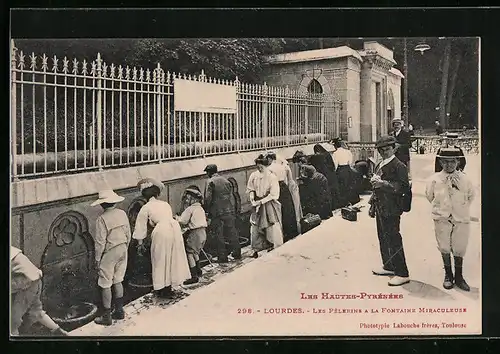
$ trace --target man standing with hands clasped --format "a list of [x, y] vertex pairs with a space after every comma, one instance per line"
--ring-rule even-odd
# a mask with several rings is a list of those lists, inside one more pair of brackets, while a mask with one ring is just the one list
[[408, 170], [410, 170], [410, 150], [411, 140], [410, 142], [411, 137], [410, 133], [403, 128], [403, 120], [399, 118], [395, 118], [392, 120], [393, 130], [393, 135], [396, 140], [396, 148], [394, 154], [401, 162], [405, 164]]
[[402, 238], [400, 232], [400, 221], [403, 210], [403, 193], [409, 189], [408, 172], [406, 166], [394, 156], [394, 151], [397, 140], [392, 136], [383, 136], [376, 142], [376, 147], [383, 160], [375, 168], [375, 173], [371, 180], [373, 191], [372, 197], [369, 202], [370, 206], [369, 213], [370, 216], [376, 218], [378, 236], [382, 260], [383, 264], [381, 268], [373, 270], [373, 275], [384, 276], [393, 276], [388, 283], [389, 286], [399, 286], [407, 283], [410, 281], [404, 253]]
[[[470, 291], [470, 287], [462, 276], [463, 259], [468, 243], [470, 223], [470, 206], [475, 194], [474, 187], [465, 173], [457, 169], [460, 159], [465, 159], [462, 151], [458, 148], [441, 148], [437, 157], [439, 163], [442, 167], [442, 171], [435, 173], [428, 182], [426, 189], [426, 197], [432, 205], [432, 216], [435, 226], [435, 232], [438, 248], [441, 253], [444, 265], [445, 273], [443, 284], [444, 289], [452, 289], [454, 285], [465, 291]], [[455, 275], [453, 275], [451, 259], [453, 253], [455, 269]]]

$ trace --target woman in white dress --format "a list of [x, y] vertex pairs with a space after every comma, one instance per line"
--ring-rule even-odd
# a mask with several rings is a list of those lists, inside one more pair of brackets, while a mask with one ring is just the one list
[[154, 228], [152, 232], [151, 252], [152, 270], [153, 289], [158, 296], [165, 297], [173, 296], [172, 287], [182, 284], [187, 279], [191, 277], [180, 226], [173, 216], [171, 207], [167, 202], [157, 199], [164, 187], [165, 186], [161, 183], [149, 178], [139, 181], [138, 186], [144, 198], [148, 201], [140, 210], [137, 217], [134, 231], [132, 237], [138, 241], [138, 251], [144, 250], [143, 241], [147, 234], [148, 224]]
[[250, 220], [250, 224], [251, 246], [254, 252], [253, 257], [258, 258], [258, 252], [266, 249], [269, 250], [283, 245], [283, 239], [281, 205], [278, 200], [280, 195], [280, 189], [278, 179], [275, 174], [268, 170], [269, 161], [261, 154], [255, 161], [258, 171], [253, 172], [249, 178], [246, 192], [248, 195], [253, 208]]

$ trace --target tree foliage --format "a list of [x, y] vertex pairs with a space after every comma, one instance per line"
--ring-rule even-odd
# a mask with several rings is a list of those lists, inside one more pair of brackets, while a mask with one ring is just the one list
[[162, 67], [175, 72], [194, 74], [199, 73], [203, 70], [207, 76], [234, 80], [237, 75], [242, 81], [253, 82], [258, 81], [264, 62], [263, 55], [281, 52], [284, 42], [280, 39], [195, 39], [165, 40], [147, 39], [136, 41], [125, 60], [133, 65], [146, 66], [159, 62]]

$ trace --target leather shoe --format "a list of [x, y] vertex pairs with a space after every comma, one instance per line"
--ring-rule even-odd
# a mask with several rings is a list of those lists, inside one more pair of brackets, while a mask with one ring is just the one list
[[389, 280], [388, 285], [391, 286], [400, 286], [406, 284], [410, 282], [410, 278], [409, 277], [405, 277], [395, 276]]
[[394, 276], [394, 271], [390, 270], [387, 270], [383, 268], [378, 268], [380, 269], [376, 269], [372, 270], [373, 275], [384, 276]]

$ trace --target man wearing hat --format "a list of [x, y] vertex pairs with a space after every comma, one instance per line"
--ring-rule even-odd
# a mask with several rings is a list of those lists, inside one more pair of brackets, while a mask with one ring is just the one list
[[410, 133], [403, 128], [403, 120], [399, 118], [394, 118], [392, 121], [393, 130], [392, 134], [396, 140], [396, 145], [395, 156], [402, 162], [407, 166], [408, 170], [410, 169], [410, 153], [411, 137]]
[[[445, 272], [443, 287], [450, 290], [455, 285], [465, 291], [470, 291], [470, 287], [463, 277], [463, 257], [466, 251], [469, 236], [470, 206], [475, 194], [473, 185], [466, 175], [457, 168], [461, 159], [465, 159], [461, 150], [457, 148], [441, 148], [437, 157], [442, 169], [431, 177], [426, 188], [426, 197], [432, 205], [432, 216], [435, 226], [435, 234], [438, 248], [442, 256]], [[453, 273], [451, 263], [451, 253], [454, 256], [455, 276]]]
[[[124, 319], [125, 316], [123, 308], [123, 281], [127, 266], [128, 247], [131, 239], [131, 233], [129, 221], [126, 213], [122, 210], [115, 207], [116, 203], [122, 202], [124, 198], [118, 195], [112, 190], [104, 190], [99, 193], [98, 199], [90, 205], [95, 206], [100, 205], [104, 211], [97, 219], [96, 223], [95, 242], [95, 256], [98, 269], [98, 284], [101, 290], [104, 313], [95, 319], [95, 323], [108, 326], [112, 324], [112, 319]], [[114, 293], [115, 306], [113, 314], [111, 309], [113, 294]]]
[[370, 206], [369, 215], [376, 218], [378, 236], [380, 247], [381, 256], [383, 264], [381, 268], [373, 270], [373, 275], [386, 276], [393, 276], [388, 283], [389, 286], [397, 286], [405, 284], [409, 282], [409, 274], [406, 263], [402, 239], [400, 232], [400, 221], [403, 210], [402, 205], [404, 192], [409, 189], [409, 184], [407, 168], [399, 159], [395, 158], [394, 151], [396, 144], [396, 139], [392, 136], [383, 136], [376, 142], [376, 147], [383, 160], [376, 166], [374, 175], [371, 179], [373, 192], [369, 202]]
[[212, 226], [217, 239], [217, 249], [218, 263], [227, 263], [228, 259], [225, 240], [228, 240], [231, 248], [233, 259], [241, 259], [241, 245], [240, 247], [238, 232], [235, 225], [236, 221], [236, 202], [233, 193], [233, 188], [231, 182], [227, 179], [219, 175], [217, 165], [213, 164], [208, 164], [204, 170], [207, 174], [209, 178], [206, 184], [205, 191], [205, 200], [204, 207], [211, 221]]
[[207, 222], [205, 212], [201, 203], [203, 199], [201, 192], [193, 187], [185, 190], [186, 195], [185, 199], [188, 206], [182, 213], [180, 217], [176, 217], [181, 227], [185, 229], [185, 238], [186, 252], [191, 274], [191, 278], [186, 281], [182, 284], [187, 285], [198, 283], [199, 278], [202, 274], [202, 271], [199, 265], [199, 255], [205, 244], [206, 240], [206, 232]]

